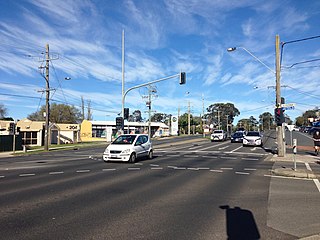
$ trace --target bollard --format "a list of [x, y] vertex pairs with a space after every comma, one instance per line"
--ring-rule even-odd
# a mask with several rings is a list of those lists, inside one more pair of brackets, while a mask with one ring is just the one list
[[296, 160], [297, 146], [297, 139], [293, 139], [293, 150], [294, 164], [294, 171], [296, 171]]

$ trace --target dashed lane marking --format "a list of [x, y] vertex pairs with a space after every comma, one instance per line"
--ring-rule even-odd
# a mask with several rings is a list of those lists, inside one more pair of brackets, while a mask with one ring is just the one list
[[243, 172], [235, 172], [236, 174], [243, 175], [249, 175], [251, 173]]
[[129, 171], [135, 171], [140, 170], [140, 168], [128, 168]]
[[135, 165], [143, 166], [142, 165], [144, 164], [140, 163], [135, 163]]
[[54, 175], [63, 174], [65, 172], [61, 171], [59, 172], [50, 172], [49, 175]]
[[186, 167], [175, 167], [174, 170], [186, 170]]
[[112, 168], [113, 169], [109, 168], [111, 169], [102, 169], [102, 171], [116, 171], [116, 169]]
[[231, 168], [224, 167], [219, 169], [223, 170], [233, 170], [233, 168], [232, 168]]
[[188, 170], [192, 170], [197, 171], [200, 169], [196, 168], [187, 168]]
[[27, 174], [20, 174], [19, 177], [25, 177], [34, 176], [37, 174], [31, 173]]
[[159, 167], [159, 165], [157, 164], [150, 164], [151, 167]]
[[5, 178], [5, 176], [0, 176], [0, 178]]
[[89, 170], [78, 170], [75, 172], [80, 173], [86, 173], [91, 171]]
[[307, 170], [312, 171], [312, 170], [309, 164], [307, 163], [305, 163], [305, 167], [306, 165]]
[[234, 157], [219, 157], [222, 159], [229, 159], [236, 160], [238, 158]]
[[215, 170], [213, 169], [209, 171], [214, 172], [222, 173], [224, 171], [220, 170]]
[[163, 170], [163, 168], [161, 167], [152, 167], [151, 170]]
[[256, 171], [258, 169], [252, 168], [244, 168], [245, 171]]
[[241, 158], [242, 160], [251, 161], [257, 161], [260, 159], [254, 158]]

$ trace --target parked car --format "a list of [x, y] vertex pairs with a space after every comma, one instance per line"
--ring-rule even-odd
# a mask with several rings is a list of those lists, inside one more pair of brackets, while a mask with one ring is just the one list
[[243, 146], [263, 146], [262, 137], [260, 133], [261, 132], [255, 131], [249, 131], [243, 139]]
[[103, 154], [103, 159], [105, 162], [110, 161], [124, 161], [133, 163], [136, 162], [136, 159], [142, 157], [147, 157], [152, 160], [153, 156], [153, 149], [152, 144], [148, 136], [144, 134], [128, 134], [124, 135], [121, 135], [113, 142], [106, 148]]
[[214, 130], [212, 134], [211, 135], [211, 142], [216, 141], [225, 141], [227, 138], [227, 133], [223, 130]]
[[244, 132], [240, 131], [238, 133], [238, 131], [236, 132], [235, 133], [231, 135], [231, 143], [239, 142], [242, 143], [243, 141], [244, 135], [245, 137]]

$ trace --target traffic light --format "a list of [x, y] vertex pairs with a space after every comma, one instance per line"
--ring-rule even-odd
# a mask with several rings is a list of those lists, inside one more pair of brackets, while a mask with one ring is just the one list
[[119, 130], [123, 129], [124, 125], [124, 119], [121, 117], [116, 117], [116, 128]]
[[275, 108], [275, 121], [277, 125], [277, 126], [281, 126], [283, 122], [285, 122], [283, 110], [282, 108]]
[[9, 125], [9, 131], [10, 133], [14, 133], [14, 129], [15, 127], [14, 123], [11, 122]]
[[129, 108], [124, 108], [124, 119], [128, 119], [129, 117]]
[[179, 81], [180, 85], [187, 83], [186, 82], [186, 73], [184, 72], [180, 72], [180, 83]]

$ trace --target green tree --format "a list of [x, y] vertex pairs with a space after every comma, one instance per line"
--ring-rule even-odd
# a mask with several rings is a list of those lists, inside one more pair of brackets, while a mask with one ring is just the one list
[[[78, 123], [80, 122], [82, 118], [82, 114], [81, 113], [78, 109], [73, 106], [71, 106], [63, 104], [59, 104], [53, 103], [50, 108], [50, 122], [55, 123]], [[45, 121], [44, 113], [46, 108], [45, 109], [45, 105], [40, 108], [40, 110], [29, 115], [28, 114], [28, 119], [35, 121]]]
[[4, 105], [0, 103], [0, 119], [6, 118], [5, 117], [6, 113], [7, 115], [7, 110]]
[[171, 116], [170, 115], [163, 113], [156, 113], [152, 115], [151, 118], [151, 122], [160, 122], [164, 123], [169, 120], [167, 119]]
[[131, 122], [142, 122], [143, 120], [142, 115], [141, 117], [141, 112], [140, 110], [136, 110], [129, 116], [128, 121]]
[[296, 125], [299, 126], [305, 126], [310, 125], [309, 120], [307, 119], [312, 118], [317, 118], [317, 115], [318, 109], [313, 109], [315, 110], [308, 110], [301, 115], [303, 116], [300, 116], [295, 119], [296, 121]]
[[262, 130], [270, 130], [274, 120], [273, 115], [269, 112], [265, 112], [263, 113], [259, 116], [259, 120], [262, 128]]
[[221, 129], [227, 130], [227, 125], [233, 123], [235, 117], [239, 115], [240, 115], [240, 111], [231, 103], [217, 103], [210, 105], [207, 109], [207, 114], [205, 114], [205, 118], [206, 118], [208, 123], [211, 124], [216, 125], [214, 126], [219, 127], [219, 123]]

